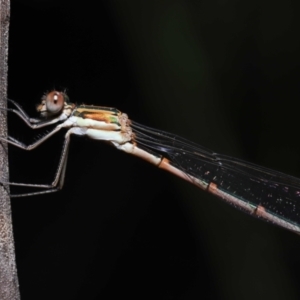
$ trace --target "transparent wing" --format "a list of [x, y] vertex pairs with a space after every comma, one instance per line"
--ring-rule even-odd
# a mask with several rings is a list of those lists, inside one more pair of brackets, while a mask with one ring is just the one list
[[[132, 125], [137, 143], [153, 150], [157, 151], [169, 159], [171, 164], [188, 175], [195, 177], [208, 184], [214, 183], [219, 190], [253, 206], [255, 208], [262, 207], [267, 213], [276, 217], [275, 219], [281, 219], [298, 227], [300, 224], [300, 180], [294, 177], [234, 158], [219, 154], [170, 133], [155, 130], [132, 121]], [[244, 209], [241, 206], [236, 208]]]

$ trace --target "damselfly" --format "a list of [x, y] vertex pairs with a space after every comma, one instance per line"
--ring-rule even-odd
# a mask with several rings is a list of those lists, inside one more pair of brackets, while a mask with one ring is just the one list
[[150, 128], [130, 120], [127, 115], [114, 108], [82, 105], [78, 106], [70, 102], [65, 92], [52, 91], [44, 96], [37, 109], [42, 119], [31, 119], [15, 101], [9, 100], [16, 108], [3, 109], [15, 113], [32, 129], [42, 128], [49, 125], [58, 124], [48, 133], [33, 144], [27, 145], [11, 137], [0, 137], [3, 141], [25, 150], [33, 150], [63, 128], [67, 128], [59, 164], [53, 182], [49, 184], [34, 184], [0, 181], [4, 185], [22, 186], [36, 189], [35, 191], [11, 196], [18, 197], [55, 192], [61, 189], [64, 183], [70, 138], [71, 134], [86, 136], [92, 139], [108, 142], [118, 149], [139, 157], [160, 168], [170, 172], [183, 179], [219, 197], [235, 207], [252, 215], [278, 225], [294, 232], [300, 234], [300, 179], [237, 159], [216, 153], [173, 134]]

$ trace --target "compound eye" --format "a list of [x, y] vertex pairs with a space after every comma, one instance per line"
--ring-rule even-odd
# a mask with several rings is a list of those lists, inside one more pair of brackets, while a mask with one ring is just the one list
[[52, 91], [46, 95], [45, 101], [46, 103], [46, 110], [51, 114], [56, 114], [60, 112], [63, 109], [64, 105], [64, 98], [63, 93], [58, 92], [56, 91]]

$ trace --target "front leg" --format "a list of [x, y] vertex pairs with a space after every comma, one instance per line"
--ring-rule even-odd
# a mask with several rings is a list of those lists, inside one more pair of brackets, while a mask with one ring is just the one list
[[[52, 119], [46, 120], [42, 120], [31, 118], [26, 114], [22, 108], [18, 105], [17, 108], [19, 109], [5, 108], [0, 107], [0, 110], [5, 111], [11, 112], [17, 115], [26, 123], [26, 125], [32, 129], [36, 129], [51, 125], [59, 122], [60, 121], [61, 121], [59, 117]], [[14, 100], [13, 103], [15, 103]]]

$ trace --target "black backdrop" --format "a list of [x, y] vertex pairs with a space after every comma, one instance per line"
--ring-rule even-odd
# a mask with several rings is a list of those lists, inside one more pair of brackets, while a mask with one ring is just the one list
[[[300, 177], [300, 143], [297, 134], [299, 126], [299, 67], [300, 63], [299, 26], [299, 5], [297, 1], [161, 1], [30, 1], [12, 0], [10, 36], [8, 96], [18, 102], [33, 116], [35, 105], [46, 90], [65, 89], [73, 102], [116, 107], [129, 114], [130, 118], [146, 125], [173, 132], [218, 152], [237, 157]], [[126, 296], [135, 299], [299, 299], [300, 239], [297, 235], [247, 216], [194, 187], [135, 158], [120, 152], [107, 145], [82, 138], [72, 137], [65, 184], [62, 192], [36, 197], [13, 199], [12, 204], [17, 263], [22, 299], [114, 299]], [[52, 182], [64, 134], [59, 134], [31, 153], [9, 147], [11, 180], [21, 182]], [[33, 133], [14, 116], [9, 115], [9, 134], [26, 142], [34, 141]]]

